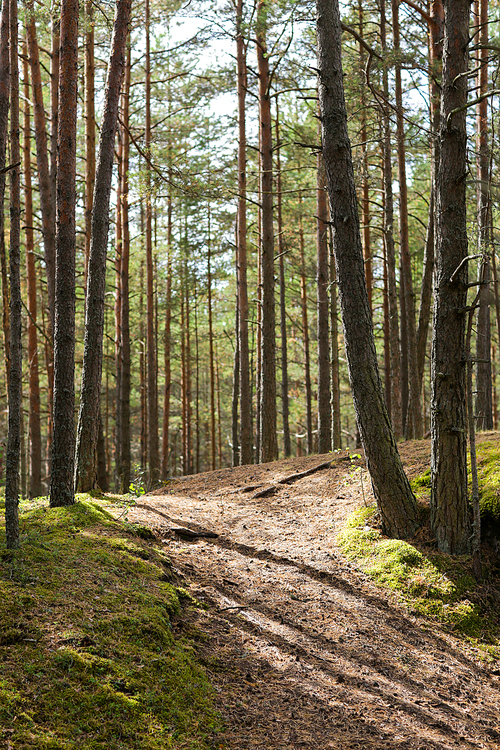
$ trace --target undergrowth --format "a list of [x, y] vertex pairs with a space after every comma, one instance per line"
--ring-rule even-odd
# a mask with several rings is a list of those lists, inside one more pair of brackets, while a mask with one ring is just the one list
[[212, 689], [196, 659], [192, 642], [173, 640], [170, 619], [190, 603], [178, 588], [168, 559], [161, 549], [141, 538], [130, 524], [116, 523], [97, 501], [81, 495], [77, 504], [68, 508], [49, 508], [40, 500], [20, 505], [21, 549], [14, 552], [5, 549], [1, 528], [0, 554], [0, 744], [20, 750], [34, 749], [53, 750], [175, 749], [206, 750], [216, 746], [220, 720], [213, 708]]
[[421, 549], [407, 542], [384, 537], [376, 527], [374, 519], [377, 510], [373, 507], [358, 509], [349, 519], [344, 528], [337, 536], [337, 542], [347, 558], [356, 562], [360, 569], [378, 584], [395, 592], [412, 613], [421, 615], [470, 640], [487, 654], [500, 658], [499, 629], [499, 604], [484, 594], [486, 586], [478, 586], [471, 572], [470, 557], [452, 557], [425, 546]]

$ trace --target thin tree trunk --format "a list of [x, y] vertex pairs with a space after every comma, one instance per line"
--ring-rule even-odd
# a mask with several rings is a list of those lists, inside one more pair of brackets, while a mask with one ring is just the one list
[[[409, 246], [408, 207], [403, 101], [402, 96], [401, 63], [398, 57], [395, 67], [395, 92], [397, 135], [398, 178], [399, 182], [399, 215], [401, 254], [402, 288], [404, 297], [405, 319], [407, 335], [408, 371], [408, 407], [407, 414], [404, 420], [406, 437], [422, 438], [422, 418], [418, 377], [416, 346], [415, 299], [413, 287], [410, 251]], [[395, 54], [400, 55], [399, 0], [392, 0], [392, 11], [393, 39]]]
[[310, 351], [307, 300], [307, 283], [305, 267], [305, 258], [304, 237], [301, 212], [302, 208], [302, 194], [299, 192], [299, 241], [300, 263], [301, 312], [302, 318], [303, 340], [304, 368], [304, 378], [306, 402], [306, 417], [307, 451], [308, 455], [313, 454], [312, 413], [312, 394], [310, 370]]
[[84, 255], [85, 259], [84, 274], [85, 289], [87, 287], [88, 267], [90, 252], [92, 216], [92, 208], [94, 193], [96, 163], [95, 158], [95, 132], [96, 128], [95, 115], [95, 72], [94, 49], [94, 8], [91, 0], [85, 0], [85, 12], [87, 28], [85, 35], [84, 50], [85, 48], [84, 65], [85, 93], [85, 152], [86, 156], [85, 165], [85, 242]]
[[351, 150], [347, 129], [347, 116], [344, 97], [341, 55], [341, 24], [338, 0], [317, 0], [318, 71], [323, 153], [328, 182], [335, 255], [347, 359], [357, 421], [372, 482], [373, 491], [381, 514], [384, 532], [393, 537], [412, 537], [418, 525], [416, 502], [402, 467], [386, 408], [379, 374], [366, 286]]
[[77, 432], [75, 483], [78, 491], [85, 492], [94, 486], [96, 475], [96, 465], [95, 461], [98, 435], [100, 391], [101, 386], [106, 264], [109, 226], [109, 207], [114, 154], [114, 148], [120, 92], [123, 77], [131, 0], [117, 0], [105, 95], [104, 111], [100, 134], [93, 206], [88, 282], [86, 300], [85, 332], [80, 407]]
[[466, 116], [469, 22], [470, 0], [444, 0], [445, 12], [441, 109], [440, 157], [436, 183], [436, 205], [437, 209], [435, 294], [431, 368], [432, 387], [431, 406], [431, 434], [432, 444], [431, 467], [431, 524], [441, 550], [451, 554], [464, 554], [470, 550], [470, 528], [467, 489], [467, 440], [465, 342], [465, 314], [468, 274], [466, 258], [468, 253], [466, 218]]
[[329, 327], [329, 317], [328, 313], [329, 305], [328, 294], [329, 276], [328, 215], [326, 185], [326, 178], [322, 153], [317, 154], [317, 189], [316, 193], [317, 225], [317, 323], [318, 391], [318, 450], [319, 454], [331, 451], [332, 447], [332, 426], [330, 400], [331, 396], [330, 382]]
[[210, 384], [210, 419], [211, 435], [210, 439], [211, 451], [211, 469], [215, 471], [216, 465], [216, 414], [215, 391], [215, 362], [214, 351], [213, 328], [212, 297], [211, 249], [210, 204], [208, 207], [208, 220], [209, 224], [208, 228], [207, 247], [207, 294], [208, 316], [209, 354]]
[[146, 224], [146, 264], [147, 286], [147, 382], [149, 482], [151, 486], [156, 484], [160, 476], [158, 418], [157, 371], [154, 316], [154, 269], [152, 243], [152, 194], [151, 171], [150, 167], [152, 134], [151, 127], [151, 72], [150, 49], [150, 1], [146, 0], [145, 7], [146, 40], [145, 63], [145, 151], [148, 162], [147, 167]]
[[9, 288], [6, 253], [5, 248], [5, 214], [4, 210], [6, 179], [5, 170], [6, 163], [10, 92], [9, 23], [9, 0], [3, 0], [0, 24], [0, 258], [2, 289], [2, 324], [4, 344], [4, 354], [6, 390], [8, 390], [10, 377], [10, 339]]
[[[394, 209], [393, 186], [391, 131], [390, 112], [388, 104], [389, 98], [389, 88], [387, 67], [385, 64], [382, 71], [383, 85], [383, 92], [385, 101], [382, 113], [383, 135], [382, 143], [383, 157], [384, 203], [383, 232], [387, 266], [389, 323], [391, 386], [391, 419], [396, 441], [400, 440], [403, 435], [402, 379], [401, 372], [401, 345], [399, 323], [398, 298], [396, 276], [396, 261], [394, 237]], [[387, 50], [386, 33], [386, 9], [385, 0], [380, 0], [380, 26], [381, 44], [383, 51]]]
[[[172, 198], [169, 184], [169, 189], [167, 201], [167, 264], [165, 326], [164, 341], [164, 374], [165, 378], [162, 434], [163, 432], [162, 447], [162, 479], [167, 480], [169, 473], [168, 469], [169, 449], [169, 425], [170, 409], [171, 387], [171, 362], [172, 350], [171, 329], [172, 307]], [[169, 174], [171, 178], [172, 171], [170, 168]]]
[[49, 168], [45, 114], [42, 83], [33, 2], [30, 0], [27, 7], [27, 36], [29, 60], [31, 73], [33, 106], [39, 189], [45, 264], [46, 269], [48, 297], [52, 331], [54, 322], [55, 266], [55, 204]]
[[50, 76], [50, 103], [51, 107], [50, 111], [51, 115], [50, 142], [50, 174], [51, 190], [55, 206], [57, 187], [56, 183], [57, 177], [57, 153], [58, 131], [59, 109], [59, 86], [60, 64], [60, 5], [59, 0], [52, 0], [51, 14], [52, 38]]
[[276, 385], [274, 267], [274, 241], [272, 179], [272, 127], [270, 97], [270, 76], [266, 37], [267, 0], [259, 0], [257, 8], [257, 50], [259, 89], [259, 109], [261, 168], [261, 240], [260, 245], [262, 276], [262, 322], [261, 347], [261, 462], [267, 462], [275, 460], [278, 454], [276, 428]]
[[241, 446], [240, 461], [242, 465], [251, 464], [253, 459], [252, 412], [250, 381], [248, 326], [247, 258], [247, 246], [246, 235], [247, 231], [246, 208], [246, 121], [245, 106], [247, 82], [246, 59], [246, 48], [243, 32], [243, 0], [237, 0], [236, 11], [237, 78], [238, 114], [238, 207], [237, 230], [238, 278], [239, 332], [240, 366], [240, 442]]
[[24, 181], [25, 203], [25, 243], [27, 287], [27, 305], [28, 315], [27, 324], [28, 346], [29, 388], [29, 448], [30, 452], [29, 471], [29, 498], [42, 496], [41, 467], [42, 458], [41, 447], [40, 401], [37, 333], [37, 295], [34, 244], [32, 194], [31, 173], [31, 127], [29, 106], [30, 96], [28, 61], [26, 46], [23, 61], [24, 93], [25, 100], [24, 107]]
[[491, 278], [490, 261], [486, 254], [490, 240], [490, 159], [488, 143], [488, 100], [485, 95], [488, 87], [488, 0], [479, 0], [479, 58], [481, 67], [478, 76], [478, 96], [486, 97], [477, 104], [477, 142], [478, 164], [477, 170], [478, 182], [477, 204], [478, 208], [478, 236], [479, 252], [484, 253], [480, 275], [484, 282], [481, 289], [476, 337], [476, 414], [478, 430], [493, 430], [491, 351], [490, 294], [490, 282]]
[[128, 492], [131, 480], [131, 451], [130, 418], [131, 360], [130, 352], [129, 287], [129, 269], [130, 247], [129, 214], [128, 194], [129, 190], [129, 153], [130, 141], [128, 133], [129, 113], [129, 100], [131, 69], [130, 39], [128, 43], [123, 92], [123, 100], [122, 159], [121, 217], [123, 234], [121, 268], [121, 380], [120, 394], [121, 404], [120, 412], [121, 424], [120, 445], [119, 492]]
[[239, 330], [239, 313], [238, 304], [236, 304], [235, 327], [236, 329], [233, 372], [232, 414], [232, 467], [240, 465], [239, 456], [239, 442], [238, 419], [239, 386], [240, 376], [240, 356], [238, 330]]
[[17, 0], [11, 0], [9, 16], [10, 35], [9, 39], [10, 59], [10, 156], [13, 167], [10, 171], [10, 250], [9, 255], [10, 277], [10, 376], [8, 390], [8, 437], [6, 457], [5, 508], [6, 548], [14, 549], [20, 547], [18, 514], [19, 494], [19, 474], [21, 453], [22, 407], [22, 309], [20, 275], [20, 215], [21, 211], [20, 188], [19, 99], [18, 38]]
[[285, 252], [284, 229], [282, 215], [282, 186], [281, 163], [278, 96], [276, 96], [276, 118], [275, 122], [276, 142], [277, 201], [277, 218], [278, 240], [279, 266], [280, 312], [281, 363], [282, 418], [285, 459], [291, 455], [291, 446], [289, 418], [288, 371], [288, 355], [286, 317], [286, 286], [284, 262]]
[[[365, 51], [363, 46], [360, 42], [359, 47], [361, 96], [360, 107], [360, 113], [361, 121], [360, 134], [362, 161], [361, 211], [361, 219], [363, 238], [363, 250], [366, 281], [370, 311], [373, 316], [373, 277], [371, 239], [370, 216], [369, 181], [368, 166], [366, 110], [366, 100], [364, 80], [365, 60]], [[358, 0], [359, 37], [363, 38], [364, 34], [363, 11], [363, 0]]]
[[331, 351], [330, 357], [331, 367], [331, 404], [332, 422], [333, 450], [339, 450], [342, 446], [341, 422], [340, 399], [340, 377], [338, 337], [338, 324], [337, 283], [333, 250], [333, 243], [330, 243], [330, 329]]

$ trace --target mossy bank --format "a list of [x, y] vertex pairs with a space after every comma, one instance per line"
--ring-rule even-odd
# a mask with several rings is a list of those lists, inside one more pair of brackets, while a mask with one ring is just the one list
[[132, 525], [115, 522], [98, 501], [82, 495], [73, 507], [49, 509], [43, 500], [21, 504], [21, 549], [13, 553], [5, 549], [2, 528], [0, 548], [0, 736], [2, 746], [18, 750], [29, 748], [72, 750], [78, 748], [162, 750], [169, 748], [203, 750], [219, 746], [220, 720], [213, 708], [213, 691], [196, 660], [194, 642], [173, 640], [171, 621], [183, 606], [192, 606], [181, 589], [177, 589], [169, 560], [160, 547], [141, 538]]

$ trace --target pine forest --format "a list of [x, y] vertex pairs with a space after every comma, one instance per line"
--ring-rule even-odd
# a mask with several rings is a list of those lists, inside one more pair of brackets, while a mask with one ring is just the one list
[[[358, 378], [371, 365], [348, 331], [372, 330], [382, 394], [380, 409], [390, 417], [392, 442], [438, 435], [431, 419], [458, 398], [452, 431], [461, 434], [459, 448], [433, 448], [436, 498], [439, 494], [439, 465], [447, 450], [460, 453], [466, 439], [465, 370], [475, 429], [497, 429], [500, 313], [496, 255], [499, 35], [497, 0], [456, 3], [453, 11], [441, 0], [346, 0], [340, 4], [342, 76], [354, 179], [354, 213], [340, 217], [334, 202], [346, 184], [340, 143], [329, 142], [328, 123], [340, 133], [335, 113], [327, 114], [333, 87], [323, 69], [320, 28], [334, 3], [273, 0], [139, 1], [3, 0], [0, 45], [0, 159], [2, 328], [0, 381], [1, 483], [6, 485], [6, 514], [10, 498], [50, 495], [52, 505], [71, 503], [74, 491], [147, 489], [176, 476], [340, 449], [378, 441], [368, 419], [379, 403]], [[345, 238], [346, 255], [336, 254], [343, 227], [359, 226], [368, 314], [361, 314], [348, 265], [358, 239]], [[407, 537], [416, 526], [408, 505], [404, 529], [382, 513], [387, 530]], [[461, 60], [451, 59], [450, 23], [466, 37]], [[443, 369], [455, 356], [462, 364], [454, 393]], [[462, 193], [446, 196], [447, 167], [459, 169], [450, 182]], [[470, 548], [466, 542], [447, 539], [442, 548], [457, 551]], [[455, 466], [445, 479], [461, 484], [464, 468]], [[376, 461], [366, 453], [377, 499]], [[437, 292], [443, 272], [452, 292]], [[439, 540], [439, 501], [433, 524]], [[449, 228], [460, 227], [460, 242]]]

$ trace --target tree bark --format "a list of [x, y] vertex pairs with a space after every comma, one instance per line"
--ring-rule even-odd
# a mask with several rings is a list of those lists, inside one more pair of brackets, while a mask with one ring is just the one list
[[75, 317], [75, 258], [76, 236], [75, 232], [76, 176], [77, 81], [78, 77], [78, 0], [61, 0], [61, 10], [58, 135], [57, 149], [56, 230], [55, 317], [54, 342], [54, 407], [50, 494], [51, 507], [74, 504], [74, 456], [75, 436], [74, 421]]
[[467, 173], [466, 150], [467, 143], [466, 122], [468, 47], [470, 0], [444, 0], [445, 10], [440, 139], [440, 154], [436, 183], [437, 226], [436, 231], [436, 262], [434, 320], [431, 362], [432, 393], [431, 398], [431, 522], [440, 550], [450, 554], [463, 554], [470, 550], [470, 525], [467, 492], [467, 451], [465, 324], [465, 311], [467, 296], [467, 278], [466, 177]]
[[416, 502], [402, 467], [387, 411], [379, 374], [366, 286], [351, 150], [347, 129], [347, 116], [344, 97], [341, 55], [341, 24], [338, 0], [317, 0], [317, 22], [319, 90], [322, 131], [322, 147], [328, 183], [336, 265], [348, 368], [358, 426], [372, 482], [373, 491], [381, 514], [384, 532], [390, 536], [407, 538], [412, 536], [418, 526]]
[[272, 179], [272, 131], [270, 89], [270, 76], [266, 37], [267, 0], [259, 0], [257, 8], [257, 52], [259, 87], [259, 110], [261, 165], [261, 240], [260, 245], [262, 276], [261, 392], [261, 462], [276, 461], [278, 454], [276, 427], [276, 365], [274, 271], [274, 241]]
[[150, 1], [146, 0], [145, 5], [146, 44], [145, 60], [146, 64], [145, 77], [145, 151], [148, 162], [146, 166], [147, 174], [146, 217], [146, 266], [147, 288], [147, 391], [149, 482], [152, 487], [156, 484], [160, 476], [158, 417], [156, 340], [154, 318], [154, 268], [152, 242], [152, 194], [151, 171], [150, 165], [152, 136], [151, 123], [151, 72], [150, 49]]
[[[398, 299], [396, 276], [396, 259], [394, 237], [394, 209], [391, 128], [389, 105], [389, 87], [387, 66], [385, 64], [382, 71], [383, 91], [385, 101], [382, 114], [383, 136], [382, 146], [383, 156], [384, 206], [383, 231], [387, 265], [390, 352], [391, 386], [391, 419], [396, 440], [400, 440], [403, 436], [402, 382], [401, 373], [401, 346], [399, 322]], [[383, 51], [387, 50], [386, 33], [386, 10], [385, 0], [380, 0], [380, 9], [381, 19], [380, 26], [381, 44]]]
[[329, 317], [328, 313], [329, 305], [328, 295], [329, 277], [328, 220], [327, 194], [326, 189], [326, 178], [322, 153], [317, 154], [317, 184], [316, 188], [317, 232], [316, 236], [317, 250], [317, 354], [318, 362], [318, 454], [329, 452], [332, 448], [332, 426], [330, 400], [331, 396], [330, 382], [329, 327]]
[[[484, 254], [480, 276], [484, 280], [479, 301], [476, 337], [476, 396], [475, 407], [478, 430], [493, 430], [492, 378], [491, 365], [490, 285], [491, 277], [490, 262], [487, 253], [490, 242], [490, 159], [488, 143], [488, 100], [486, 96], [477, 106], [477, 143], [478, 163], [477, 167], [478, 187], [477, 201], [478, 213], [478, 250]], [[478, 53], [481, 67], [478, 76], [478, 97], [485, 95], [488, 87], [488, 0], [479, 0], [479, 43], [481, 48]]]
[[395, 52], [397, 56], [395, 68], [395, 88], [397, 135], [397, 147], [399, 190], [399, 215], [401, 254], [401, 274], [402, 292], [404, 296], [405, 319], [407, 335], [408, 377], [408, 406], [406, 418], [403, 414], [403, 420], [406, 438], [422, 438], [422, 421], [421, 404], [416, 353], [416, 338], [415, 297], [412, 278], [411, 260], [409, 246], [408, 208], [404, 122], [400, 52], [399, 8], [400, 0], [392, 0], [393, 39]]
[[29, 107], [30, 95], [28, 59], [25, 46], [25, 52], [23, 60], [24, 94], [25, 98], [24, 111], [24, 174], [25, 209], [25, 240], [28, 318], [27, 322], [29, 385], [29, 448], [30, 452], [29, 471], [29, 498], [39, 497], [43, 494], [41, 466], [42, 462], [41, 443], [40, 402], [37, 330], [37, 298], [36, 275], [34, 246], [33, 213], [31, 174], [31, 121]]
[[302, 219], [302, 195], [299, 191], [299, 237], [300, 271], [301, 307], [303, 339], [304, 369], [304, 380], [306, 403], [306, 422], [307, 444], [307, 455], [313, 454], [312, 411], [312, 394], [310, 368], [310, 350], [309, 331], [307, 301], [307, 285], [305, 265], [305, 258], [304, 237]]
[[10, 59], [10, 157], [14, 166], [10, 171], [10, 250], [9, 255], [10, 277], [10, 376], [8, 388], [8, 438], [6, 456], [5, 511], [6, 542], [7, 548], [14, 549], [20, 547], [18, 514], [19, 494], [19, 473], [21, 453], [22, 410], [22, 310], [20, 272], [20, 215], [21, 211], [20, 188], [19, 98], [18, 39], [17, 0], [11, 0], [9, 17], [10, 33], [9, 41]]
[[90, 253], [92, 217], [92, 209], [94, 193], [96, 162], [95, 133], [96, 128], [95, 115], [95, 71], [94, 48], [94, 10], [91, 0], [85, 0], [85, 11], [87, 30], [85, 34], [84, 61], [85, 101], [85, 153], [86, 157], [85, 164], [85, 246], [84, 253], [85, 261], [84, 274], [85, 288], [87, 288], [88, 268]]
[[6, 163], [10, 91], [9, 24], [9, 15], [10, 9], [9, 0], [3, 0], [0, 24], [0, 258], [2, 289], [2, 325], [4, 345], [5, 379], [7, 390], [10, 378], [10, 327], [9, 304], [9, 286], [5, 245], [5, 214], [4, 209], [6, 181], [6, 174], [4, 170]]
[[286, 286], [284, 260], [285, 251], [284, 230], [282, 212], [282, 190], [281, 157], [279, 125], [279, 113], [278, 96], [276, 96], [276, 118], [275, 122], [276, 140], [276, 162], [277, 184], [277, 218], [278, 240], [279, 268], [280, 314], [281, 360], [281, 384], [282, 406], [283, 441], [285, 459], [291, 455], [291, 446], [289, 418], [288, 371], [288, 356], [286, 314]]
[[96, 466], [95, 459], [97, 446], [102, 365], [102, 351], [104, 315], [106, 264], [109, 224], [109, 207], [119, 100], [125, 62], [125, 55], [131, 0], [117, 0], [105, 96], [104, 112], [101, 127], [92, 214], [92, 223], [86, 310], [84, 348], [80, 406], [77, 433], [75, 484], [78, 491], [85, 492], [92, 488], [96, 478]]
[[249, 355], [248, 326], [247, 255], [246, 235], [247, 231], [246, 208], [246, 120], [245, 107], [247, 82], [246, 59], [246, 48], [243, 32], [243, 0], [237, 0], [236, 9], [237, 78], [238, 114], [238, 198], [237, 221], [238, 287], [239, 322], [240, 376], [240, 465], [252, 464], [253, 457], [252, 416]]

